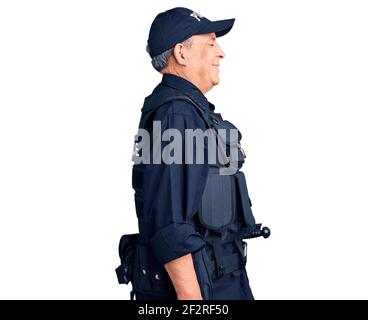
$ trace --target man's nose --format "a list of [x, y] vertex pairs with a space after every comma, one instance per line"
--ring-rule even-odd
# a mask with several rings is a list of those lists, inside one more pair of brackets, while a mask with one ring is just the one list
[[218, 45], [218, 55], [220, 58], [224, 58], [225, 57], [225, 53], [223, 49], [222, 49], [220, 45]]

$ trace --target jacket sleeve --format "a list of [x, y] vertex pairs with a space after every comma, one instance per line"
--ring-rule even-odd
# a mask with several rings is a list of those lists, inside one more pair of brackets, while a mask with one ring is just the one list
[[[187, 254], [198, 250], [204, 246], [205, 242], [201, 235], [197, 232], [193, 220], [193, 218], [199, 207], [206, 181], [208, 172], [208, 164], [184, 164], [185, 154], [185, 129], [195, 129], [200, 128], [204, 130], [203, 125], [200, 121], [185, 114], [170, 113], [161, 118], [161, 131], [163, 132], [167, 129], [175, 129], [180, 132], [181, 142], [177, 139], [175, 143], [175, 152], [181, 149], [181, 157], [182, 163], [163, 164], [151, 164], [146, 166], [144, 177], [144, 203], [143, 214], [150, 246], [159, 263], [163, 264]], [[173, 143], [173, 139], [169, 142], [162, 142], [161, 150]], [[194, 140], [193, 148], [195, 151], [196, 145]]]

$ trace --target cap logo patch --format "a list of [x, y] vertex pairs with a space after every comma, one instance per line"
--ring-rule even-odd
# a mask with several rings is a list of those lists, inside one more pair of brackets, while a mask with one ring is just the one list
[[192, 17], [198, 20], [199, 21], [201, 21], [200, 17], [201, 19], [203, 16], [195, 12], [193, 12], [189, 15]]

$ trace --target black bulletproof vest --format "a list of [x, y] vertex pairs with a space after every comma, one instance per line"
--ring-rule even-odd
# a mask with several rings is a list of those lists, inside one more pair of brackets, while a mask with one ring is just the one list
[[[243, 223], [238, 233], [237, 239], [245, 238], [257, 228], [251, 207], [251, 203], [249, 198], [245, 176], [239, 169], [244, 161], [244, 153], [240, 146], [241, 135], [236, 140], [226, 139], [226, 148], [238, 148], [238, 164], [231, 174], [224, 175], [219, 173], [221, 168], [225, 169], [234, 163], [223, 165], [218, 163], [215, 165], [210, 165], [207, 180], [198, 212], [199, 221], [205, 229], [215, 232], [224, 231], [234, 223], [237, 208], [240, 208], [244, 219], [242, 219]], [[219, 129], [237, 129], [230, 122], [217, 118], [215, 114], [202, 107], [191, 98], [182, 93], [170, 88], [166, 88], [159, 93], [150, 95], [146, 98], [142, 111], [142, 115], [139, 128], [145, 128], [152, 120], [152, 116], [159, 107], [168, 102], [174, 100], [184, 100], [192, 104], [196, 109], [205, 122], [208, 128], [213, 128], [217, 133]], [[141, 216], [139, 211], [143, 209], [142, 196], [142, 182], [144, 171], [142, 165], [133, 165], [133, 187], [136, 193], [135, 199], [137, 216]]]

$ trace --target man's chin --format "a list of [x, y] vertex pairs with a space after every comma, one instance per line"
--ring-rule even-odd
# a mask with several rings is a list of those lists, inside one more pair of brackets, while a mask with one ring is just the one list
[[218, 78], [212, 81], [213, 86], [215, 86], [219, 84], [220, 83], [220, 79]]

